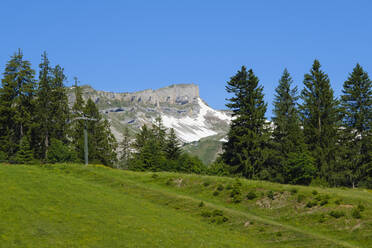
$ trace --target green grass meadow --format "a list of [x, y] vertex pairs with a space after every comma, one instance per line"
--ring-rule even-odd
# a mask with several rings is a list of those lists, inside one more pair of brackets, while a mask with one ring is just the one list
[[216, 177], [170, 173], [153, 173], [124, 171], [105, 167], [62, 164], [56, 165], [12, 165], [0, 164], [0, 247], [245, 247], [372, 247], [372, 192], [360, 189], [331, 189], [283, 185], [266, 182], [222, 177]]

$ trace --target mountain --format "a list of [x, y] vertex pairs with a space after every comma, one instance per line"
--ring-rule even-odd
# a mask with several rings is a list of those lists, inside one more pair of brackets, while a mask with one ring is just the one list
[[[195, 154], [201, 158], [206, 163], [210, 163], [216, 158], [216, 154], [221, 151], [221, 144], [228, 131], [231, 118], [230, 112], [226, 111], [216, 110], [210, 107], [199, 95], [199, 87], [194, 84], [176, 84], [155, 90], [149, 89], [137, 92], [127, 93], [119, 93], [100, 91], [94, 89], [88, 85], [82, 86], [84, 99], [91, 98], [97, 105], [99, 109], [112, 124], [112, 132], [120, 142], [122, 138], [122, 133], [125, 127], [128, 127], [132, 133], [136, 133], [144, 124], [151, 125], [157, 117], [161, 117], [165, 127], [174, 129], [178, 137], [182, 142], [186, 151], [197, 151]], [[69, 101], [71, 105], [75, 100], [72, 86], [69, 90]]]

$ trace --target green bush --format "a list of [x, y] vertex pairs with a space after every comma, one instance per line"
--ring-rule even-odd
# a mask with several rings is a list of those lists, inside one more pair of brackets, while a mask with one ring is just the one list
[[212, 223], [221, 224], [222, 224], [228, 221], [228, 218], [224, 216], [218, 216], [214, 217], [211, 221]]
[[290, 153], [287, 161], [284, 168], [285, 168], [285, 173], [286, 181], [291, 184], [295, 184], [308, 185], [310, 184], [316, 173], [316, 170], [314, 158], [308, 153]]
[[357, 208], [360, 212], [363, 212], [365, 209], [364, 205], [363, 205], [360, 203], [358, 203]]
[[218, 196], [219, 195], [219, 191], [217, 190], [213, 192], [213, 196]]
[[207, 218], [211, 217], [212, 216], [211, 212], [207, 211], [202, 211], [201, 216]]
[[156, 173], [152, 174], [151, 178], [152, 177], [154, 179], [158, 178], [159, 177], [158, 174], [154, 174]]
[[320, 203], [320, 206], [324, 206], [324, 205], [328, 204], [328, 200], [327, 199], [323, 199]]
[[318, 195], [318, 191], [314, 190], [312, 192], [313, 195]]
[[212, 216], [223, 216], [223, 211], [222, 210], [214, 209], [212, 212]]
[[307, 202], [306, 206], [307, 208], [311, 208], [317, 205], [317, 202], [315, 201], [311, 201]]
[[346, 215], [345, 214], [343, 211], [339, 211], [335, 210], [333, 211], [332, 211], [328, 214], [331, 216], [337, 219]]
[[360, 219], [362, 217], [359, 209], [357, 208], [355, 208], [353, 209], [351, 214], [353, 218], [358, 219]]
[[292, 188], [290, 191], [292, 195], [297, 194], [298, 193], [298, 189], [296, 188]]
[[53, 138], [52, 140], [51, 138], [51, 144], [48, 151], [47, 156], [47, 161], [50, 163], [57, 163], [76, 162], [77, 160], [77, 155], [75, 151], [69, 146], [65, 144], [61, 141]]
[[337, 199], [333, 202], [337, 205], [340, 205], [342, 201], [341, 199]]
[[219, 191], [222, 191], [224, 188], [225, 187], [221, 184], [220, 183], [217, 187], [218, 192]]
[[200, 207], [204, 207], [204, 205], [205, 205], [203, 201], [201, 201], [198, 206]]
[[274, 192], [270, 190], [269, 192], [268, 190], [267, 196], [269, 199], [274, 200]]
[[324, 214], [321, 214], [319, 217], [319, 221], [318, 219], [319, 223], [324, 223], [326, 219]]
[[209, 181], [205, 181], [204, 183], [203, 181], [203, 186], [206, 187], [207, 187], [211, 184], [210, 183]]
[[305, 195], [301, 194], [300, 193], [297, 197], [297, 202], [300, 203], [305, 199]]
[[251, 191], [247, 193], [249, 194], [246, 195], [246, 197], [248, 200], [252, 200], [256, 198], [257, 196], [255, 192]]

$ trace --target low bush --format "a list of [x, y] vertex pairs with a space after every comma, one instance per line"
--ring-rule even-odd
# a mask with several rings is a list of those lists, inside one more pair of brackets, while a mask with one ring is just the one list
[[298, 193], [298, 189], [296, 188], [292, 188], [290, 191], [292, 195], [297, 194]]
[[311, 208], [317, 205], [317, 202], [315, 201], [311, 201], [307, 202], [306, 206], [307, 208]]
[[224, 190], [224, 186], [221, 184], [220, 183], [217, 187], [218, 192], [219, 191], [223, 191]]
[[213, 192], [213, 196], [218, 196], [219, 195], [219, 191], [217, 190]]
[[333, 211], [332, 211], [328, 214], [331, 216], [337, 219], [346, 215], [345, 214], [343, 211], [339, 211], [335, 210]]
[[297, 202], [300, 203], [305, 199], [305, 195], [301, 194], [300, 193], [297, 197]]
[[353, 209], [351, 214], [353, 218], [358, 219], [360, 219], [362, 217], [359, 209], [357, 208], [355, 208]]
[[246, 197], [248, 200], [252, 200], [256, 198], [257, 196], [255, 192], [251, 191], [247, 193], [249, 194], [246, 195]]
[[270, 190], [269, 192], [268, 190], [267, 196], [269, 199], [274, 200], [274, 192]]

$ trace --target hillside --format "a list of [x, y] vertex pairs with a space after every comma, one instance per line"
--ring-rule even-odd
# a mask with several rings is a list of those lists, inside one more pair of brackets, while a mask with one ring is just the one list
[[[260, 181], [170, 173], [146, 173], [117, 170], [100, 166], [60, 165], [31, 166], [23, 165], [0, 165], [0, 186], [2, 190], [0, 197], [0, 247], [372, 247], [372, 195], [370, 191], [354, 189], [332, 189], [282, 185]], [[356, 212], [362, 215], [357, 217]]]

